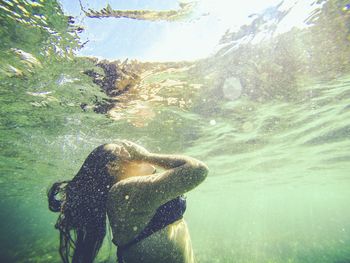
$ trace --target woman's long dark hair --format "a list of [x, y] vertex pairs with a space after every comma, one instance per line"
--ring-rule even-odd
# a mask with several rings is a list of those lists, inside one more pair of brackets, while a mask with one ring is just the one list
[[118, 157], [110, 150], [106, 150], [105, 145], [101, 145], [91, 152], [87, 158], [79, 171], [71, 181], [65, 181], [54, 183], [48, 192], [49, 210], [60, 213], [57, 221], [55, 227], [60, 233], [60, 243], [59, 252], [64, 263], [92, 263], [102, 245], [106, 232], [106, 202], [109, 189], [113, 182], [113, 178], [110, 174], [108, 168], [110, 164], [117, 160]]

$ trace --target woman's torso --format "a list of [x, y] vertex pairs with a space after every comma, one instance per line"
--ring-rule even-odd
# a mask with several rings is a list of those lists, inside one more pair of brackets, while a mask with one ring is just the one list
[[[156, 263], [195, 263], [194, 259], [190, 237], [187, 225], [184, 219], [180, 219], [173, 223], [156, 232], [128, 248], [123, 251], [123, 257], [126, 263], [132, 263], [136, 262], [143, 263], [149, 262]], [[147, 225], [150, 221], [157, 210], [144, 209], [147, 205], [147, 200], [141, 200], [133, 201], [133, 194], [126, 195], [122, 192], [114, 189], [114, 193], [109, 195], [107, 206], [107, 211], [113, 234], [113, 241], [118, 245], [123, 245], [134, 239]]]
[[129, 263], [139, 262], [148, 263], [194, 263], [194, 260], [192, 248], [187, 226], [185, 220], [181, 219], [156, 232], [132, 246], [124, 252], [123, 256], [126, 262]]

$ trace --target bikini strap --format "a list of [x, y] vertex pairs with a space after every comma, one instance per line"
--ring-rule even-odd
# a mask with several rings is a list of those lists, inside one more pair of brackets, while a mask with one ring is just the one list
[[123, 263], [122, 253], [128, 248], [146, 238], [154, 233], [175, 222], [183, 218], [183, 215], [186, 209], [186, 199], [182, 196], [180, 196], [166, 203], [157, 209], [156, 213], [148, 224], [143, 231], [138, 234], [134, 239], [127, 243], [123, 245], [118, 246], [113, 238], [112, 242], [117, 246], [117, 257], [119, 263]]

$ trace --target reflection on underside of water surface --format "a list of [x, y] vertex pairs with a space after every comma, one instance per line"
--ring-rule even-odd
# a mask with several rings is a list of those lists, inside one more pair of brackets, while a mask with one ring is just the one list
[[[210, 167], [210, 174], [206, 182], [188, 195], [188, 210], [185, 217], [190, 227], [195, 254], [199, 262], [350, 262], [349, 243], [350, 215], [347, 208], [349, 201], [350, 135], [349, 50], [349, 10], [347, 1], [335, 0], [313, 2], [303, 1], [285, 1], [251, 16], [247, 23], [228, 31], [221, 38], [215, 54], [199, 60], [180, 62], [149, 62], [134, 60], [111, 60], [76, 55], [87, 45], [81, 33], [84, 20], [67, 15], [58, 1], [29, 1], [19, 0], [0, 2], [1, 29], [0, 58], [0, 152], [1, 246], [0, 262], [59, 262], [57, 247], [58, 238], [54, 228], [55, 216], [48, 212], [46, 200], [47, 187], [53, 182], [70, 178], [77, 172], [88, 153], [98, 145], [122, 138], [133, 140], [155, 152], [188, 154], [203, 160]], [[203, 15], [200, 0], [198, 5], [170, 8], [165, 14], [156, 12], [147, 13], [136, 23], [149, 23], [154, 20], [181, 23], [194, 23], [211, 15]], [[114, 262], [114, 248], [106, 239], [96, 262]], [[302, 18], [298, 12], [304, 5], [308, 6], [309, 15]], [[301, 20], [303, 25], [285, 26], [295, 18]], [[93, 18], [84, 18], [92, 23], [103, 23]], [[113, 2], [111, 8], [118, 12], [118, 3]], [[102, 6], [93, 11], [101, 12]]]

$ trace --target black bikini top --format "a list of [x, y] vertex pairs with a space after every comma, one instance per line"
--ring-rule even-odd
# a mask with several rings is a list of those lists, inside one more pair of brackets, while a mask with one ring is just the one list
[[[157, 209], [155, 214], [142, 232], [138, 235], [132, 240], [128, 243], [118, 247], [117, 252], [118, 263], [123, 263], [122, 255], [123, 251], [154, 233], [162, 229], [168, 225], [182, 218], [184, 213], [186, 209], [186, 199], [182, 196], [180, 196], [168, 202], [161, 206]], [[113, 241], [114, 245], [116, 243]]]

